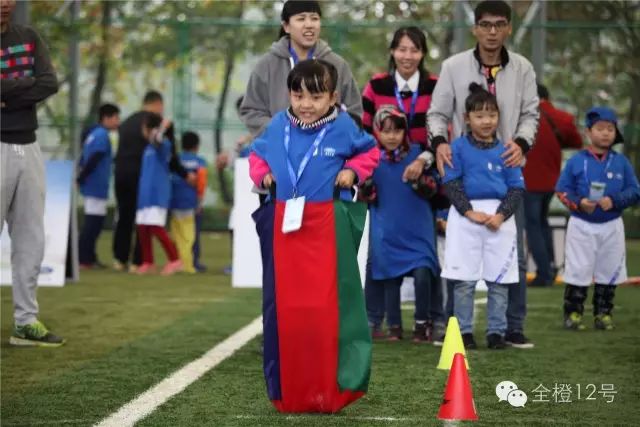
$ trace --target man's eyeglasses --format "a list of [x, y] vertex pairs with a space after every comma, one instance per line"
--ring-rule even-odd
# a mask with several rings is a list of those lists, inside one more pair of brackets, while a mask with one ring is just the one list
[[490, 32], [493, 27], [496, 31], [502, 31], [506, 29], [508, 27], [509, 23], [508, 21], [499, 21], [495, 22], [485, 21], [481, 21], [476, 24], [476, 25], [482, 29], [483, 31]]

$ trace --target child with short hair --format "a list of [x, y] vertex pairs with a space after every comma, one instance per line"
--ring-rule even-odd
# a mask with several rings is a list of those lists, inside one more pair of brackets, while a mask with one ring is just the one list
[[406, 115], [394, 105], [384, 105], [379, 108], [373, 119], [372, 128], [378, 142], [381, 161], [371, 178], [363, 183], [362, 196], [369, 201], [370, 223], [369, 252], [372, 281], [365, 284], [365, 291], [369, 324], [372, 329], [372, 338], [380, 335], [382, 322], [386, 313], [389, 340], [401, 340], [403, 332], [400, 305], [400, 288], [405, 276], [414, 277], [415, 302], [413, 342], [428, 342], [431, 337], [427, 333], [430, 319], [438, 336], [444, 334], [445, 321], [442, 306], [442, 291], [437, 279], [439, 272], [439, 265], [436, 254], [434, 220], [433, 213], [429, 200], [437, 191], [435, 178], [426, 172], [418, 182], [403, 182], [404, 171], [423, 151], [418, 144], [408, 144], [408, 123]]
[[184, 272], [193, 274], [203, 268], [199, 263], [200, 249], [199, 235], [200, 229], [200, 221], [196, 218], [200, 214], [207, 178], [206, 161], [198, 155], [200, 141], [197, 133], [188, 131], [182, 134], [182, 151], [179, 156], [179, 160], [182, 166], [187, 172], [196, 174], [197, 179], [195, 187], [191, 185], [183, 178], [176, 174], [172, 174], [171, 207], [170, 229], [175, 241], [179, 256], [182, 262]]
[[505, 349], [506, 314], [508, 297], [508, 284], [518, 283], [518, 261], [515, 220], [512, 216], [525, 191], [521, 167], [507, 167], [502, 156], [506, 149], [504, 143], [495, 137], [500, 115], [496, 97], [477, 84], [473, 82], [469, 87], [471, 93], [465, 101], [465, 120], [471, 131], [452, 142], [452, 167], [446, 166], [443, 180], [447, 194], [452, 204], [449, 213], [446, 228], [445, 261], [442, 276], [452, 282], [454, 291], [454, 313], [459, 322], [465, 349], [477, 348], [473, 334], [473, 319], [475, 287], [478, 280], [484, 279], [488, 287], [487, 318], [487, 344], [490, 349]]
[[161, 272], [162, 275], [171, 275], [181, 270], [183, 266], [178, 256], [176, 247], [169, 237], [165, 229], [169, 204], [171, 197], [171, 182], [169, 168], [169, 163], [171, 156], [171, 141], [163, 135], [170, 125], [170, 121], [154, 113], [150, 113], [143, 119], [142, 134], [149, 142], [143, 154], [140, 179], [139, 177], [136, 219], [137, 230], [140, 242], [143, 264], [136, 270], [137, 274], [148, 274], [155, 270], [152, 245], [152, 236], [157, 237], [165, 250], [168, 260]]
[[640, 187], [632, 165], [624, 155], [613, 150], [612, 145], [623, 142], [623, 137], [618, 129], [616, 112], [606, 107], [594, 107], [587, 112], [585, 123], [591, 146], [578, 152], [567, 161], [556, 186], [556, 194], [572, 213], [567, 226], [565, 249], [565, 270], [563, 275], [565, 283], [564, 304], [564, 326], [568, 329], [580, 330], [585, 328], [582, 319], [588, 288], [595, 281], [593, 303], [594, 325], [596, 329], [613, 330], [612, 312], [616, 286], [627, 281], [625, 237], [622, 215], [623, 210], [638, 203], [640, 199]]
[[120, 123], [119, 108], [113, 104], [107, 103], [100, 106], [98, 112], [99, 123], [91, 129], [83, 143], [82, 154], [79, 164], [81, 169], [77, 177], [77, 182], [80, 187], [80, 191], [84, 198], [84, 215], [83, 226], [79, 238], [79, 258], [80, 268], [86, 269], [105, 266], [98, 261], [96, 253], [96, 242], [102, 230], [107, 211], [107, 206], [112, 164], [112, 148], [108, 132], [118, 129]]
[[291, 107], [276, 114], [264, 131], [254, 142], [250, 158], [250, 176], [257, 187], [272, 188], [272, 201], [262, 206], [254, 213], [263, 251], [263, 271], [272, 273], [263, 275], [264, 370], [269, 398], [278, 410], [284, 412], [335, 412], [361, 397], [367, 390], [371, 357], [371, 346], [357, 262], [357, 250], [367, 205], [343, 201], [335, 198], [345, 190], [350, 201], [349, 191], [356, 180], [363, 181], [370, 176], [379, 161], [374, 139], [355, 124], [351, 117], [337, 106], [337, 69], [324, 60], [307, 60], [298, 63], [287, 77]]

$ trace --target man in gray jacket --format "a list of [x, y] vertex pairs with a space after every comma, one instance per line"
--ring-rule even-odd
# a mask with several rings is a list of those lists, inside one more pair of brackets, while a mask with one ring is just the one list
[[271, 48], [258, 62], [251, 74], [240, 110], [240, 118], [254, 136], [260, 134], [276, 112], [284, 110], [289, 106], [289, 95], [286, 83], [289, 72], [298, 61], [312, 58], [326, 60], [335, 66], [338, 72], [338, 89], [340, 102], [345, 105], [348, 111], [358, 116], [362, 115], [361, 96], [349, 66], [343, 58], [332, 51], [326, 42], [319, 40], [321, 11], [318, 1], [287, 1], [281, 13], [282, 27], [280, 39], [272, 44]]
[[38, 319], [38, 304], [36, 298], [37, 281], [44, 252], [45, 241], [44, 230], [45, 171], [35, 131], [38, 127], [36, 105], [58, 91], [58, 85], [56, 75], [51, 63], [46, 45], [36, 31], [31, 28], [11, 23], [10, 18], [15, 4], [15, 0], [0, 0], [0, 22], [2, 59], [0, 119], [1, 196], [0, 231], [6, 219], [11, 240], [11, 259], [14, 314], [14, 330], [9, 342], [13, 345], [58, 347], [64, 343], [63, 339], [51, 333]]
[[[452, 166], [451, 148], [448, 143], [448, 127], [451, 122], [453, 126], [452, 138], [456, 138], [465, 132], [464, 116], [465, 100], [469, 94], [469, 85], [473, 82], [478, 83], [497, 96], [500, 112], [498, 138], [505, 142], [507, 149], [504, 154], [506, 166], [522, 166], [524, 156], [534, 143], [538, 126], [539, 106], [534, 69], [527, 59], [505, 48], [504, 44], [511, 32], [511, 8], [503, 1], [483, 1], [475, 8], [475, 24], [472, 31], [477, 41], [476, 47], [452, 56], [443, 62], [438, 81], [434, 90], [427, 118], [427, 127], [432, 147], [436, 149], [436, 163], [442, 175], [444, 162]], [[508, 324], [505, 339], [508, 344], [518, 348], [530, 348], [534, 346], [523, 334], [526, 311], [526, 262], [523, 245], [524, 212], [522, 204], [516, 213], [520, 282], [510, 287], [507, 315]]]

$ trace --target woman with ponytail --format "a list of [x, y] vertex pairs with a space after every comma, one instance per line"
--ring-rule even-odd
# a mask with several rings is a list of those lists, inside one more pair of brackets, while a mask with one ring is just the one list
[[296, 0], [289, 0], [284, 5], [281, 15], [282, 26], [278, 40], [272, 44], [271, 48], [258, 62], [251, 74], [240, 110], [240, 118], [254, 136], [258, 136], [277, 112], [284, 110], [289, 106], [289, 95], [286, 80], [289, 73], [297, 63], [306, 59], [322, 59], [334, 65], [338, 72], [337, 90], [338, 94], [338, 103], [344, 106], [348, 112], [358, 115], [362, 115], [362, 108], [360, 94], [350, 68], [343, 58], [332, 51], [328, 44], [320, 38], [322, 12], [318, 1]]

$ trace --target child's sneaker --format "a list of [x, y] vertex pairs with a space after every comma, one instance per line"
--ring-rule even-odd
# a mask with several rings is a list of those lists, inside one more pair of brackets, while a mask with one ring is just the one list
[[182, 261], [180, 259], [167, 263], [164, 267], [161, 272], [161, 275], [165, 276], [172, 275], [182, 270], [183, 266], [183, 265]]
[[425, 343], [430, 341], [428, 334], [428, 325], [426, 322], [420, 323], [416, 322], [414, 325], [413, 334], [413, 342], [418, 343]]
[[113, 263], [112, 268], [116, 271], [121, 271], [119, 272], [125, 271], [126, 266], [124, 264], [117, 260], [114, 260]]
[[566, 329], [579, 330], [584, 330], [585, 326], [582, 322], [582, 315], [576, 312], [572, 312], [566, 317], [564, 322], [564, 326]]
[[489, 349], [503, 349], [507, 346], [505, 342], [504, 337], [499, 334], [495, 333], [494, 333], [487, 335], [487, 345]]
[[374, 326], [370, 326], [370, 330], [371, 336], [373, 340], [378, 340], [386, 338], [386, 334], [384, 333], [379, 325], [372, 325]]
[[466, 334], [462, 334], [462, 338], [465, 349], [469, 350], [472, 349], [477, 349], [477, 345], [475, 341], [474, 337], [472, 333], [464, 333]]
[[605, 330], [610, 330], [614, 329], [614, 327], [611, 316], [606, 314], [600, 314], [595, 317], [594, 321], [594, 325], [596, 329]]
[[154, 264], [150, 263], [143, 263], [143, 264], [137, 267], [134, 272], [135, 274], [142, 275], [154, 273], [156, 268]]
[[18, 325], [14, 326], [13, 335], [9, 338], [9, 344], [16, 346], [32, 346], [53, 347], [57, 347], [61, 346], [65, 343], [64, 339], [53, 334], [48, 330], [44, 324], [37, 320], [35, 322], [27, 325]]
[[401, 326], [390, 326], [388, 330], [387, 340], [390, 341], [397, 341], [402, 339], [403, 337], [403, 331]]
[[432, 333], [432, 341], [434, 346], [441, 346], [443, 345], [445, 336], [446, 328], [444, 324], [437, 322], [433, 324]]

